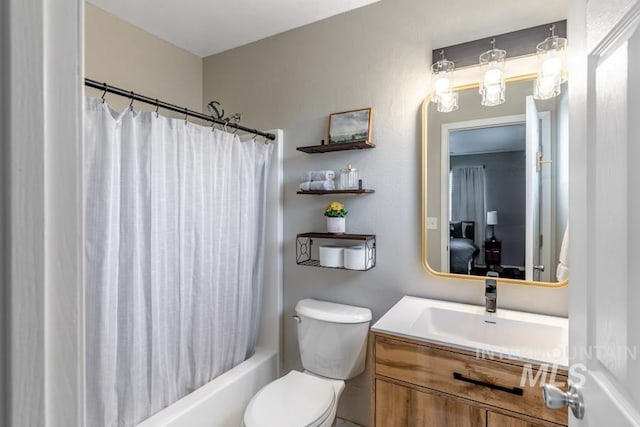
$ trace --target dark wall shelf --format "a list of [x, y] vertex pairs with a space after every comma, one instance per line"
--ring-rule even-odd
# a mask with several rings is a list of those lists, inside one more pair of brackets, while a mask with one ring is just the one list
[[[331, 267], [320, 265], [319, 257], [318, 244], [314, 245], [314, 239], [329, 240], [337, 240], [342, 242], [337, 245], [348, 245], [345, 241], [355, 241], [363, 243], [365, 250], [364, 268], [353, 271], [366, 271], [376, 266], [376, 236], [371, 234], [343, 234], [321, 233], [310, 232], [297, 235], [296, 244], [296, 261], [298, 265], [339, 269], [347, 269], [343, 267]], [[353, 150], [369, 149], [375, 148], [375, 144], [368, 142], [350, 142], [348, 143], [326, 144], [320, 145], [297, 147], [296, 150], [311, 154]], [[372, 189], [354, 189], [352, 190], [322, 190], [298, 191], [297, 194], [316, 195], [353, 195], [370, 194], [376, 191]]]
[[297, 235], [296, 250], [296, 262], [299, 265], [338, 269], [346, 269], [343, 267], [327, 267], [320, 265], [318, 257], [317, 249], [314, 250], [314, 239], [340, 240], [343, 241], [357, 241], [364, 242], [365, 254], [365, 268], [352, 271], [366, 271], [372, 269], [376, 264], [376, 236], [371, 234], [339, 234], [310, 232], [308, 233], [302, 233]]
[[356, 189], [354, 190], [318, 190], [302, 191], [298, 191], [297, 194], [316, 195], [339, 194], [352, 194], [356, 195], [361, 194], [370, 194], [376, 191], [372, 189]]
[[307, 153], [323, 153], [337, 151], [354, 150], [375, 148], [375, 144], [367, 142], [354, 142], [352, 143], [344, 143], [330, 144], [309, 146], [297, 147], [297, 150]]
[[377, 237], [373, 234], [346, 234], [348, 233], [341, 234], [327, 233], [311, 232], [306, 233], [302, 233], [297, 235], [297, 237], [312, 238], [336, 239], [343, 240], [359, 240], [364, 241], [374, 239]]

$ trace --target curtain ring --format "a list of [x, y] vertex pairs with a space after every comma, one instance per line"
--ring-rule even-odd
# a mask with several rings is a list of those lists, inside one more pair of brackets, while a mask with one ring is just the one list
[[185, 115], [184, 119], [185, 125], [188, 125], [188, 121], [187, 119], [188, 115], [188, 111], [186, 107], [185, 109]]
[[133, 108], [134, 96], [135, 95], [133, 91], [131, 91], [130, 94], [130, 103], [129, 107], [131, 111], [135, 110]]
[[239, 130], [239, 129], [236, 125], [235, 127], [235, 131], [233, 133], [235, 136]]
[[155, 99], [156, 103], [156, 108], [155, 112], [156, 114], [156, 118], [159, 118], [159, 102], [157, 98]]
[[102, 103], [105, 103], [105, 96], [107, 92], [107, 84], [108, 83], [104, 82], [103, 83], [104, 90], [101, 97]]

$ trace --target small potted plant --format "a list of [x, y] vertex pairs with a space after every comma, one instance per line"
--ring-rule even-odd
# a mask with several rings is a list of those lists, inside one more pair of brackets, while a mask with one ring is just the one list
[[327, 229], [328, 233], [337, 234], [341, 234], [345, 233], [346, 227], [346, 216], [348, 215], [348, 211], [347, 211], [342, 203], [333, 201], [325, 209], [324, 214], [327, 218]]

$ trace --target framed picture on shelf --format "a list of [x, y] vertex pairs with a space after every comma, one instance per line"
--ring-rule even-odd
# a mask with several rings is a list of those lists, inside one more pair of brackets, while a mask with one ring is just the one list
[[370, 142], [373, 108], [365, 108], [349, 111], [329, 114], [329, 144], [355, 143], [358, 142]]

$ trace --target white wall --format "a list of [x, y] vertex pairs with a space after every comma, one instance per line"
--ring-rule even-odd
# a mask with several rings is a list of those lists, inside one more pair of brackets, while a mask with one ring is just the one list
[[[428, 2], [421, 0], [384, 0], [376, 4], [204, 59], [204, 102], [213, 99], [220, 100], [228, 112], [241, 112], [245, 123], [261, 128], [283, 128], [285, 132], [285, 266], [285, 369], [300, 368], [294, 323], [289, 319], [297, 300], [308, 297], [370, 307], [375, 320], [406, 294], [482, 304], [483, 288], [479, 284], [439, 279], [426, 274], [421, 261], [421, 130], [420, 107], [428, 89], [431, 49], [562, 19], [566, 16], [566, 1], [548, 3], [542, 8], [505, 0], [492, 1], [490, 6], [467, 1]], [[377, 233], [378, 265], [369, 272], [354, 272], [297, 266], [295, 262], [295, 234], [303, 232], [325, 230], [323, 208], [332, 197], [296, 195], [300, 174], [307, 169], [339, 169], [348, 163], [358, 167], [366, 187], [377, 190], [374, 195], [336, 198], [345, 203], [351, 213], [347, 220], [348, 231]], [[295, 150], [296, 146], [319, 144], [326, 137], [328, 113], [366, 106], [374, 107], [373, 142], [378, 146], [372, 150], [309, 155]], [[499, 306], [563, 315], [567, 313], [567, 291], [503, 285], [499, 290]], [[369, 423], [369, 382], [366, 374], [348, 383], [338, 414], [361, 424]]]

